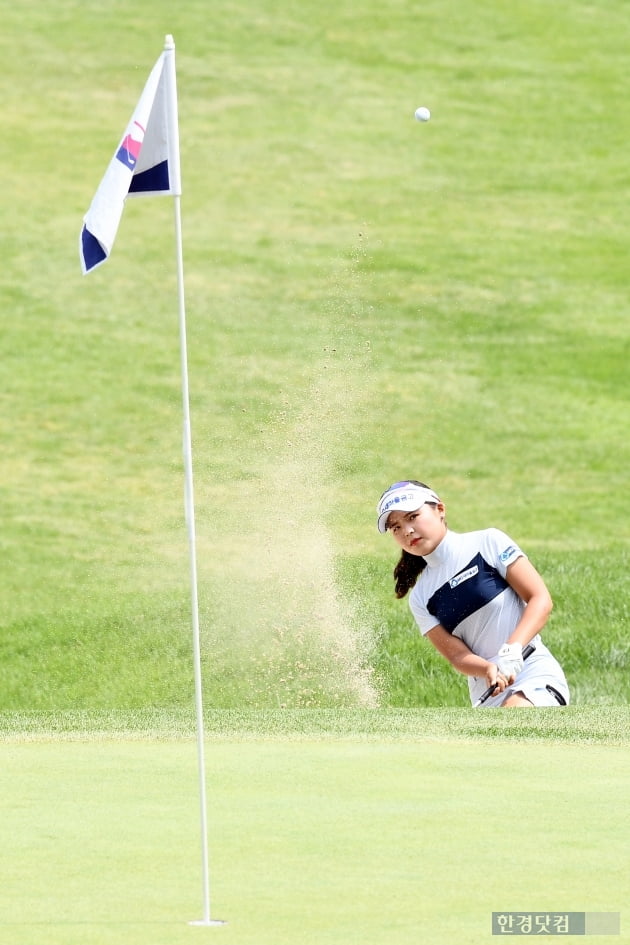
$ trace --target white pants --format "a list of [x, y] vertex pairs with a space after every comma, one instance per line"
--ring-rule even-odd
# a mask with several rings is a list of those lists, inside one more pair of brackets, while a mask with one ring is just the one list
[[550, 684], [540, 684], [533, 682], [527, 683], [520, 685], [515, 684], [509, 687], [501, 694], [503, 701], [514, 693], [519, 693], [525, 696], [534, 706], [543, 707], [560, 707], [564, 705], [568, 705], [570, 700], [568, 686], [561, 687], [559, 681], [555, 680]]
[[[570, 703], [569, 687], [561, 667], [552, 655], [548, 652], [539, 654], [535, 652], [524, 664], [523, 669], [513, 684], [509, 686], [501, 693], [488, 699], [481, 707], [486, 708], [501, 706], [508, 697], [515, 693], [521, 693], [536, 707], [561, 707], [563, 703], [559, 700], [564, 699], [564, 706]], [[548, 687], [558, 693], [559, 698]]]

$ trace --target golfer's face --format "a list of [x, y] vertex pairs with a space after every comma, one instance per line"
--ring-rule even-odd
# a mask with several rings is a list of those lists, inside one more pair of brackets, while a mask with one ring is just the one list
[[387, 520], [387, 528], [401, 548], [414, 555], [422, 556], [433, 552], [444, 536], [446, 528], [444, 520], [444, 507], [441, 503], [437, 506], [425, 504], [418, 509], [410, 512], [395, 511], [390, 514]]

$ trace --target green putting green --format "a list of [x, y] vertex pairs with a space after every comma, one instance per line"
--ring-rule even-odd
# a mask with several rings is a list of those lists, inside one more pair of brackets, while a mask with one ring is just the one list
[[630, 831], [623, 799], [630, 774], [628, 748], [620, 744], [578, 744], [556, 739], [439, 736], [433, 723], [424, 736], [419, 715], [415, 735], [395, 725], [375, 736], [360, 726], [340, 722], [336, 734], [305, 730], [267, 735], [237, 728], [233, 735], [213, 733], [206, 747], [212, 915], [229, 923], [223, 928], [201, 930], [187, 925], [203, 913], [195, 746], [191, 739], [126, 735], [91, 740], [86, 735], [8, 740], [3, 746], [2, 889], [0, 893], [0, 943], [29, 942], [62, 945], [165, 945], [214, 940], [225, 945], [275, 945], [297, 941], [311, 945], [415, 945], [419, 942], [490, 943], [492, 911], [622, 911], [626, 908]]

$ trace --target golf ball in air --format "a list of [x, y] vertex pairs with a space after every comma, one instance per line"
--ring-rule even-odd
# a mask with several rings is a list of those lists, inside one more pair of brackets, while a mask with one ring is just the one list
[[430, 110], [426, 107], [423, 106], [416, 109], [415, 114], [416, 120], [423, 122], [429, 121], [431, 115]]

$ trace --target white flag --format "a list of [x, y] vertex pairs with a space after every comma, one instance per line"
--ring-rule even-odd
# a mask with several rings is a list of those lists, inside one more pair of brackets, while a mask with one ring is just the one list
[[153, 68], [125, 132], [98, 188], [86, 215], [80, 239], [80, 258], [84, 275], [107, 260], [113, 246], [127, 196], [150, 195], [181, 195], [176, 83], [173, 39], [168, 35], [164, 51]]

